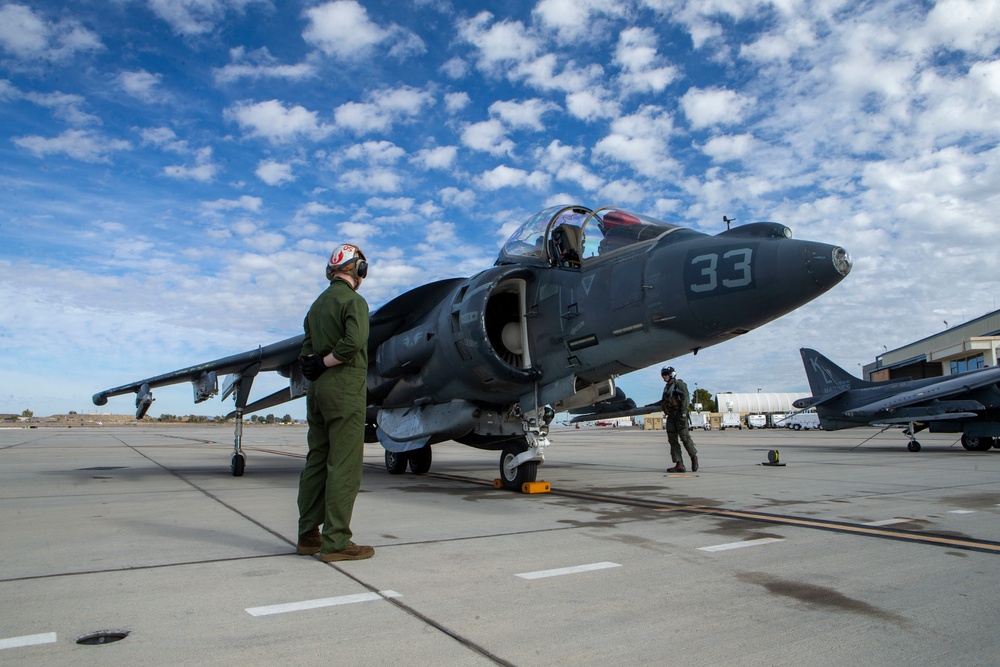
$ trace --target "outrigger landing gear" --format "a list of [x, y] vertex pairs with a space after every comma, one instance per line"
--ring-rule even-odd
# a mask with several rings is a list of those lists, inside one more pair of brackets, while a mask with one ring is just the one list
[[246, 467], [246, 455], [242, 448], [243, 412], [242, 408], [237, 408], [234, 418], [235, 422], [235, 430], [234, 451], [231, 457], [231, 472], [234, 477], [239, 477], [243, 475]]
[[915, 433], [922, 429], [916, 427], [915, 423], [910, 422], [908, 428], [904, 429], [904, 434], [910, 438], [907, 447], [908, 451], [913, 452], [919, 452], [921, 449], [921, 445], [915, 438]]

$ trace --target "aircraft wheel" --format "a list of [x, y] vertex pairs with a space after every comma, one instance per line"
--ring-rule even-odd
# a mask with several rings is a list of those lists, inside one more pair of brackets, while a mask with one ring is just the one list
[[990, 437], [986, 437], [970, 436], [963, 434], [961, 438], [962, 445], [966, 450], [973, 451], [986, 451], [993, 447], [994, 439]]
[[242, 477], [245, 471], [246, 459], [245, 455], [241, 453], [234, 453], [231, 459], [231, 469], [233, 477]]
[[427, 445], [420, 449], [409, 452], [409, 467], [412, 473], [420, 475], [428, 473], [431, 467], [432, 459], [431, 447]]
[[915, 441], [910, 441], [907, 446], [908, 450], [911, 452], [918, 452], [921, 450], [921, 446], [919, 442]]
[[392, 452], [386, 449], [385, 456], [385, 462], [386, 468], [389, 474], [398, 475], [405, 473], [408, 461], [408, 456], [406, 452]]
[[525, 462], [512, 470], [508, 468], [508, 463], [521, 453], [527, 450], [527, 444], [523, 441], [505, 445], [500, 460], [500, 475], [504, 487], [510, 490], [521, 490], [523, 483], [536, 481], [538, 461]]

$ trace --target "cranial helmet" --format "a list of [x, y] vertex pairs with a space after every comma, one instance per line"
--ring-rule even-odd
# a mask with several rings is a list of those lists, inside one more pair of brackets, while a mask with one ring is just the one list
[[661, 377], [668, 377], [672, 378], [676, 376], [676, 372], [674, 368], [670, 366], [661, 368]]
[[341, 272], [351, 275], [360, 280], [367, 276], [368, 265], [364, 253], [356, 246], [349, 244], [341, 244], [334, 249], [328, 261], [327, 272], [327, 277], [331, 279], [334, 273]]

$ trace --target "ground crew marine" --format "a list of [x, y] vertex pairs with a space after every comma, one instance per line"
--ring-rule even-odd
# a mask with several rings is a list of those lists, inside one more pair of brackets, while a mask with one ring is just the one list
[[690, 435], [690, 419], [688, 407], [690, 403], [690, 396], [689, 391], [685, 383], [677, 377], [675, 369], [671, 367], [666, 367], [661, 370], [661, 376], [665, 383], [661, 403], [661, 408], [665, 415], [665, 425], [670, 446], [670, 456], [675, 465], [666, 472], [686, 472], [681, 449], [681, 442], [691, 459], [692, 471], [697, 471], [699, 466], [696, 447]]
[[299, 517], [297, 554], [319, 554], [324, 561], [357, 560], [372, 557], [373, 547], [355, 545], [351, 540], [353, 534], [350, 525], [354, 504], [361, 485], [367, 388], [369, 313], [367, 302], [356, 290], [367, 273], [367, 263], [359, 248], [341, 244], [332, 254], [327, 267], [329, 286], [313, 303], [304, 320], [305, 335], [300, 356], [304, 374], [311, 382], [307, 392], [308, 454], [300, 478], [298, 501]]

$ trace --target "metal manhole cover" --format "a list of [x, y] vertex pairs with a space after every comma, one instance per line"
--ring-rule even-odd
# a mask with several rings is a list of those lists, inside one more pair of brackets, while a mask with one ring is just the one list
[[76, 640], [76, 644], [87, 645], [101, 645], [116, 642], [125, 638], [129, 635], [129, 631], [101, 631], [82, 636]]

